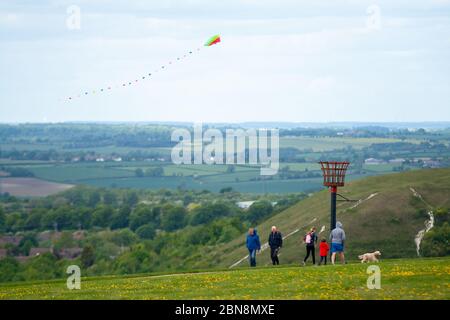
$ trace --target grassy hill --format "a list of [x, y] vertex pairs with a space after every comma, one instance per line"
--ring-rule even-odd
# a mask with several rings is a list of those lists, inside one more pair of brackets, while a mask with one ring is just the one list
[[381, 275], [381, 289], [367, 289], [367, 264], [354, 263], [345, 265], [300, 268], [292, 266], [272, 268], [240, 269], [234, 270], [197, 273], [162, 275], [117, 276], [90, 278], [82, 278], [80, 290], [68, 290], [65, 280], [0, 285], [0, 299], [450, 299], [450, 258], [433, 259], [387, 260], [379, 264]]
[[[348, 183], [345, 187], [338, 189], [339, 193], [350, 199], [363, 200], [358, 203], [352, 202], [338, 202], [337, 209], [337, 218], [343, 223], [347, 236], [346, 253], [349, 260], [356, 259], [359, 254], [378, 250], [382, 251], [382, 258], [417, 257], [414, 238], [418, 231], [424, 228], [424, 223], [428, 216], [427, 212], [437, 207], [450, 207], [450, 169], [446, 169], [428, 169], [381, 176], [376, 176]], [[305, 250], [302, 240], [305, 233], [311, 226], [316, 226], [319, 231], [323, 225], [327, 228], [319, 237], [327, 237], [329, 233], [330, 197], [328, 190], [323, 190], [300, 202], [294, 206], [274, 216], [263, 223], [257, 226], [262, 242], [266, 241], [272, 225], [278, 226], [284, 236], [294, 233], [285, 240], [280, 257], [281, 263], [299, 263], [304, 256]], [[247, 254], [245, 246], [245, 235], [242, 236], [201, 256], [195, 258], [199, 267], [213, 267], [217, 266], [228, 267], [237, 262]], [[257, 258], [259, 265], [268, 265], [270, 261], [269, 252], [265, 249]], [[248, 261], [244, 260], [237, 266], [246, 266]], [[416, 194], [420, 194], [421, 200]]]

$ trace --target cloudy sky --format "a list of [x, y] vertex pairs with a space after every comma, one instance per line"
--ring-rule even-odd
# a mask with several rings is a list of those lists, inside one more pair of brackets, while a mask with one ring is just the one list
[[[0, 8], [0, 122], [115, 121], [188, 121], [203, 122], [282, 121], [315, 122], [346, 121], [450, 121], [450, 0], [415, 0], [381, 1], [349, 0], [312, 1], [294, 0], [188, 0], [182, 1], [170, 0], [79, 0], [61, 1], [1, 0]], [[207, 37], [220, 33], [223, 42], [213, 47], [201, 48]], [[193, 54], [182, 60], [176, 60], [192, 50]], [[151, 71], [152, 77], [141, 80]], [[105, 94], [99, 90], [110, 88]]]

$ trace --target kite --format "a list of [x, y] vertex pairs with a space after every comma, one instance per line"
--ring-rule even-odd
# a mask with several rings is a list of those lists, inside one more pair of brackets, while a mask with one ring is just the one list
[[215, 35], [208, 39], [208, 41], [203, 45], [206, 46], [211, 46], [220, 42], [221, 41], [220, 36], [221, 35]]
[[[82, 94], [78, 94], [74, 96], [70, 96], [65, 99], [71, 101], [77, 98], [81, 98], [81, 97], [89, 95], [89, 93], [94, 94], [99, 93], [103, 93], [109, 91], [113, 89], [121, 88], [129, 86], [140, 83], [136, 77], [134, 81], [123, 81], [119, 82], [123, 85], [116, 85], [114, 86], [110, 85], [103, 88], [99, 88], [98, 90], [89, 90], [83, 91], [84, 95]], [[205, 47], [209, 47], [218, 43], [221, 42], [220, 35], [215, 35], [210, 37], [204, 45]], [[177, 62], [181, 62], [183, 60], [187, 58], [195, 52], [191, 50], [185, 54], [176, 58], [176, 60], [170, 60], [167, 65], [173, 65]], [[150, 80], [152, 77], [152, 73], [145, 73], [145, 76], [137, 77], [143, 80]], [[161, 67], [154, 70], [155, 73], [159, 71], [164, 71], [168, 69], [166, 64], [161, 66]], [[201, 48], [197, 48], [196, 51], [199, 52]]]

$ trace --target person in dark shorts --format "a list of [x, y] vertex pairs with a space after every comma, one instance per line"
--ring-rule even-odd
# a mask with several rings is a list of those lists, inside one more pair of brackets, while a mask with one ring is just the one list
[[344, 243], [346, 239], [345, 231], [343, 230], [343, 226], [341, 222], [339, 220], [336, 224], [336, 228], [332, 230], [330, 234], [331, 250], [332, 255], [331, 257], [331, 261], [334, 266], [335, 263], [336, 253], [339, 253], [341, 262], [343, 264], [345, 264], [344, 247]]

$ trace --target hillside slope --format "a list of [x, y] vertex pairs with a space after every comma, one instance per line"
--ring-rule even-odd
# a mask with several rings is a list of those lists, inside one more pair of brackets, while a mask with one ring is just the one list
[[[425, 221], [429, 218], [427, 212], [438, 207], [450, 207], [450, 169], [429, 169], [372, 177], [348, 183], [345, 187], [339, 189], [339, 193], [350, 199], [363, 200], [358, 203], [352, 202], [337, 202], [337, 219], [343, 223], [347, 235], [346, 252], [348, 259], [355, 260], [359, 254], [376, 250], [381, 250], [383, 258], [417, 257], [414, 237], [424, 226]], [[301, 241], [306, 231], [312, 226], [316, 226], [320, 230], [324, 225], [326, 229], [319, 237], [328, 237], [330, 220], [330, 196], [328, 190], [323, 190], [302, 201], [290, 208], [272, 217], [257, 227], [262, 242], [266, 242], [272, 225], [278, 226], [284, 236], [290, 235], [285, 239], [280, 258], [281, 263], [299, 263], [306, 251]], [[199, 267], [228, 267], [234, 264], [238, 267], [247, 266], [247, 262], [244, 258], [247, 253], [245, 246], [245, 234], [237, 239], [212, 250], [201, 257], [197, 257]], [[268, 250], [263, 250], [258, 257], [258, 265], [268, 265], [270, 261]]]

